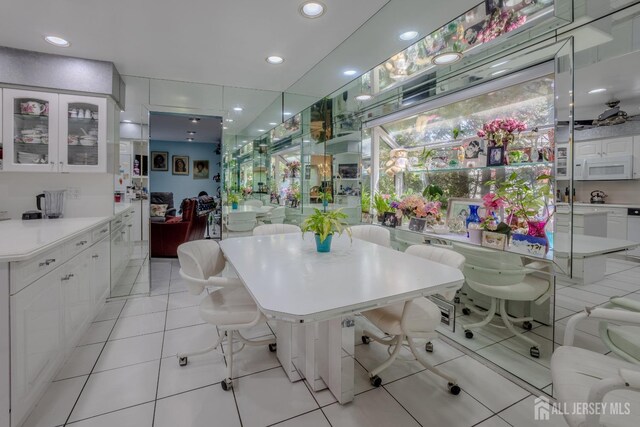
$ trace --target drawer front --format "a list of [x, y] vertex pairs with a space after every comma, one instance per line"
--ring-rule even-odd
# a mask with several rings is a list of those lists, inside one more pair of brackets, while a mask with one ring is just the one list
[[121, 214], [119, 215], [111, 221], [110, 226], [111, 231], [115, 230], [120, 227], [124, 224], [124, 215]]
[[11, 287], [10, 294], [13, 295], [33, 282], [64, 263], [68, 259], [65, 255], [63, 248], [60, 246], [26, 261], [12, 262], [10, 265], [10, 273], [11, 277], [10, 281]]
[[93, 230], [92, 233], [91, 239], [92, 243], [95, 243], [99, 241], [103, 238], [109, 236], [110, 227], [109, 223], [106, 223]]
[[92, 242], [92, 233], [93, 232], [89, 231], [84, 233], [65, 244], [64, 248], [64, 252], [68, 260], [77, 254], [91, 246]]

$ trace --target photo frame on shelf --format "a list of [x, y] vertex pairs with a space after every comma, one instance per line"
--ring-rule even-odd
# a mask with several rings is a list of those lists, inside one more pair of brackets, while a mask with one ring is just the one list
[[457, 198], [451, 198], [448, 200], [447, 215], [447, 221], [461, 215], [466, 219], [469, 215], [470, 211], [469, 205], [477, 205], [481, 207], [478, 210], [478, 215], [483, 218], [486, 214], [486, 210], [482, 206], [483, 203], [481, 199]]
[[491, 248], [493, 249], [504, 250], [508, 239], [508, 235], [500, 233], [488, 231], [484, 230], [482, 234], [482, 241], [481, 246]]
[[189, 176], [189, 156], [174, 155], [172, 158], [172, 175], [184, 175]]
[[305, 167], [304, 179], [306, 180], [310, 180], [311, 178], [311, 166], [310, 164], [306, 164]]
[[150, 153], [151, 155], [152, 162], [151, 167], [151, 171], [168, 171], [168, 152], [160, 151], [153, 151]]
[[487, 147], [487, 166], [499, 166], [504, 164], [504, 147], [500, 146]]
[[395, 213], [396, 212], [385, 212], [384, 215], [382, 225], [387, 227], [394, 228], [398, 225], [398, 219]]
[[469, 160], [478, 159], [481, 153], [484, 152], [485, 146], [485, 140], [477, 136], [475, 137], [468, 138], [463, 141], [464, 157], [465, 160]]

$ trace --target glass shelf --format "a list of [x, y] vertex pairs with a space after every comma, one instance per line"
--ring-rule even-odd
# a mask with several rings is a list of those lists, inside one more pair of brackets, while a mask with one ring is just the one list
[[40, 120], [40, 121], [49, 119], [49, 115], [36, 115], [28, 114], [14, 113], [14, 117], [23, 120], [31, 119], [32, 120]]
[[514, 168], [537, 167], [553, 167], [553, 163], [549, 162], [529, 162], [525, 163], [521, 163], [506, 165], [489, 166], [477, 167], [450, 168], [434, 169], [414, 169], [405, 171], [405, 173], [409, 172], [414, 173], [436, 173], [451, 172], [474, 171], [490, 170], [495, 169]]

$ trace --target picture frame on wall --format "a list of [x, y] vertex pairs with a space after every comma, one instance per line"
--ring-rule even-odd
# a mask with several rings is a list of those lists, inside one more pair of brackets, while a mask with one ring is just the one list
[[504, 161], [504, 147], [500, 146], [494, 146], [492, 147], [488, 147], [487, 152], [487, 166], [498, 166], [503, 165]]
[[172, 158], [172, 175], [189, 175], [189, 156], [175, 155]]
[[151, 167], [151, 171], [168, 171], [168, 152], [160, 151], [153, 151], [150, 153], [152, 161]]
[[193, 160], [193, 179], [209, 179], [209, 160]]

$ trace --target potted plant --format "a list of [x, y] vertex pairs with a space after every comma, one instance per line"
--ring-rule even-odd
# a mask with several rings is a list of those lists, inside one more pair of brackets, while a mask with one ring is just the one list
[[413, 231], [423, 231], [426, 224], [433, 225], [438, 221], [440, 214], [439, 210], [441, 205], [439, 201], [425, 201], [424, 198], [416, 194], [413, 194], [406, 197], [399, 202], [396, 211], [396, 215], [399, 219], [403, 216], [406, 216], [410, 218], [409, 229]]
[[[489, 147], [503, 147], [505, 153], [508, 153], [508, 147], [510, 143], [514, 142], [516, 137], [515, 132], [519, 134], [523, 131], [527, 129], [526, 123], [513, 118], [499, 118], [484, 124], [482, 129], [476, 133], [479, 137], [488, 139]], [[503, 164], [509, 164], [509, 156], [505, 155], [503, 159]]]
[[370, 215], [371, 197], [370, 193], [368, 191], [364, 190], [361, 194], [361, 206], [362, 218], [363, 222], [370, 222]]
[[233, 210], [234, 210], [238, 209], [238, 205], [240, 198], [236, 193], [229, 193], [227, 197], [227, 201], [230, 205], [231, 204]]
[[346, 222], [344, 220], [349, 217], [339, 209], [331, 211], [325, 212], [318, 209], [314, 209], [314, 213], [306, 218], [301, 227], [304, 236], [304, 232], [313, 232], [315, 236], [316, 247], [318, 252], [330, 252], [332, 235], [337, 232], [340, 236], [344, 230], [351, 237], [351, 231]]
[[324, 191], [320, 192], [320, 197], [322, 201], [323, 206], [326, 207], [329, 205], [327, 204], [333, 201], [331, 191], [327, 189]]
[[373, 205], [377, 215], [378, 222], [382, 223], [384, 220], [384, 214], [387, 212], [392, 212], [393, 210], [391, 208], [390, 203], [392, 199], [392, 195], [386, 194], [375, 193], [373, 200]]

